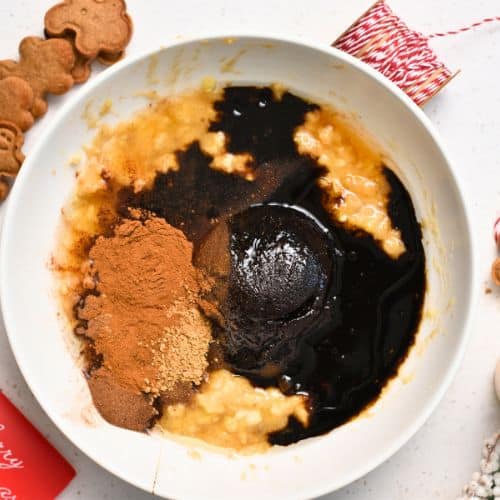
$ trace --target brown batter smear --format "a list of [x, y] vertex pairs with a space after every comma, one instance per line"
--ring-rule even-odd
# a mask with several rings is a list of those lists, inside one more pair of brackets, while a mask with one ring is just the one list
[[192, 264], [192, 246], [182, 232], [167, 224], [165, 220], [155, 217], [144, 220], [123, 220], [109, 237], [99, 236], [89, 253], [88, 269], [83, 284], [90, 291], [76, 311], [80, 324], [76, 331], [89, 339], [90, 366], [101, 365], [96, 369], [90, 369], [89, 384], [95, 404], [103, 416], [112, 423], [137, 430], [147, 428], [156, 414], [152, 406], [157, 396], [173, 401], [184, 400], [189, 396], [189, 390], [200, 384], [207, 367], [206, 356], [211, 338], [211, 328], [197, 308], [196, 300], [200, 285], [200, 278]]

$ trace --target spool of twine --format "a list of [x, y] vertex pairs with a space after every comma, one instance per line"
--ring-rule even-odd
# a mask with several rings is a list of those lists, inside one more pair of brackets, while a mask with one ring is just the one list
[[452, 73], [448, 67], [439, 59], [429, 44], [429, 40], [462, 33], [491, 22], [500, 21], [500, 16], [486, 18], [469, 26], [450, 31], [425, 35], [409, 28], [406, 23], [397, 16], [383, 0], [377, 2], [331, 45], [354, 56], [373, 67], [388, 78], [400, 88], [419, 106], [423, 105], [449, 82], [458, 72]]

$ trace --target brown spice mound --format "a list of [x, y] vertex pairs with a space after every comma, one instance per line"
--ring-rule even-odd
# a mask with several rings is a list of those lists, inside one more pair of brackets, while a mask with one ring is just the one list
[[197, 298], [201, 285], [200, 278], [192, 263], [192, 246], [182, 232], [172, 227], [162, 219], [153, 217], [145, 220], [123, 220], [115, 229], [111, 237], [99, 237], [90, 251], [88, 269], [82, 282], [89, 292], [76, 314], [81, 323], [76, 331], [91, 340], [93, 354], [88, 366], [96, 365], [96, 361], [102, 360], [98, 369], [90, 369], [89, 385], [96, 407], [109, 422], [135, 430], [146, 429], [158, 413], [152, 406], [158, 396], [172, 401], [185, 398], [193, 387], [201, 382], [208, 364], [206, 358], [211, 337], [210, 325], [198, 309]]
[[151, 398], [145, 398], [141, 393], [137, 393], [129, 389], [118, 384], [110, 371], [103, 368], [94, 371], [88, 381], [89, 387], [91, 391], [93, 399], [101, 415], [110, 423], [117, 426], [139, 431], [144, 430], [146, 426], [156, 418], [158, 413], [151, 403]]

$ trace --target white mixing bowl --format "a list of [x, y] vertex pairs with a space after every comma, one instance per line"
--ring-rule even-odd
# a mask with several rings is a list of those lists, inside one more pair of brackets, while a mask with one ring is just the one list
[[[1, 246], [1, 300], [8, 335], [19, 366], [35, 397], [60, 430], [78, 447], [112, 473], [144, 489], [169, 498], [239, 499], [248, 498], [302, 498], [316, 496], [343, 486], [371, 470], [400, 448], [418, 429], [438, 403], [456, 371], [466, 343], [466, 332], [475, 280], [470, 229], [455, 175], [433, 127], [421, 110], [384, 77], [357, 60], [334, 49], [279, 39], [238, 36], [184, 42], [121, 62], [82, 87], [58, 115], [23, 166], [9, 199]], [[88, 104], [97, 111], [107, 98], [113, 101], [113, 113], [105, 118], [109, 123], [124, 119], [148, 103], [139, 93], [156, 88], [163, 95], [196, 86], [206, 76], [235, 84], [269, 84], [278, 81], [296, 93], [355, 115], [393, 160], [398, 173], [410, 191], [423, 228], [428, 266], [428, 288], [423, 321], [415, 344], [397, 376], [388, 386], [376, 404], [357, 418], [327, 434], [263, 454], [247, 457], [218, 453], [164, 437], [133, 432], [108, 425], [93, 409], [84, 377], [70, 349], [71, 332], [64, 331], [53, 292], [53, 276], [48, 266], [63, 205], [68, 200], [75, 183], [74, 170], [68, 167], [68, 159], [90, 141], [96, 130], [89, 130], [81, 115]]]

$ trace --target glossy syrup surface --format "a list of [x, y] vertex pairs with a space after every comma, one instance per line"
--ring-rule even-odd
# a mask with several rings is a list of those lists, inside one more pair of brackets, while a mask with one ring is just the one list
[[286, 394], [303, 393], [309, 395], [310, 421], [306, 428], [291, 417], [286, 428], [269, 436], [270, 443], [286, 444], [324, 433], [349, 420], [377, 397], [388, 380], [394, 375], [413, 342], [420, 321], [425, 288], [425, 257], [420, 229], [409, 194], [396, 175], [385, 167], [383, 174], [390, 186], [388, 210], [393, 226], [400, 231], [407, 251], [397, 259], [390, 258], [368, 233], [343, 228], [325, 208], [327, 196], [316, 181], [325, 170], [311, 157], [298, 154], [293, 138], [294, 131], [317, 106], [289, 93], [277, 100], [270, 88], [228, 87], [216, 105], [217, 117], [209, 130], [225, 132], [227, 150], [232, 153], [250, 153], [254, 177], [252, 181], [210, 168], [212, 158], [204, 152], [197, 141], [176, 154], [180, 169], [158, 175], [151, 190], [138, 193], [124, 189], [119, 197], [121, 207], [138, 207], [152, 211], [183, 231], [194, 244], [196, 253], [202, 253], [211, 236], [215, 241], [210, 247], [227, 265], [220, 276], [221, 286], [213, 298], [224, 320], [213, 320], [216, 351], [222, 354], [224, 366], [235, 373], [246, 375], [255, 385], [279, 387]]

